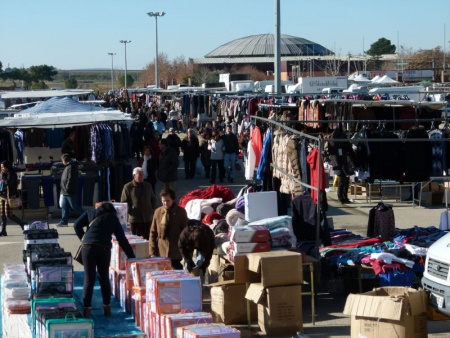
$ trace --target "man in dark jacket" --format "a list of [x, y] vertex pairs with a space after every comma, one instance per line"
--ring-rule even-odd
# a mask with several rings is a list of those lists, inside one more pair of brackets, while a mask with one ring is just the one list
[[78, 202], [78, 166], [77, 162], [72, 160], [71, 156], [68, 154], [64, 154], [60, 157], [65, 167], [63, 171], [61, 176], [60, 191], [60, 197], [59, 201], [62, 213], [61, 221], [56, 225], [59, 227], [64, 227], [68, 226], [69, 213], [71, 209], [78, 213], [80, 216], [84, 211], [80, 206]]
[[156, 199], [153, 188], [149, 182], [144, 181], [144, 172], [142, 168], [136, 167], [133, 171], [133, 180], [130, 182], [124, 185], [121, 196], [121, 202], [127, 203], [128, 207], [129, 222], [131, 226], [131, 230], [132, 234], [140, 236], [148, 240], [149, 238], [150, 227], [154, 211], [156, 208]]
[[205, 273], [210, 263], [215, 245], [215, 236], [213, 231], [210, 227], [203, 225], [200, 221], [191, 219], [181, 233], [179, 238], [178, 245], [180, 251], [185, 263], [186, 268], [190, 273], [197, 268]]
[[171, 188], [176, 193], [176, 184], [178, 177], [177, 173], [179, 164], [179, 157], [175, 150], [171, 147], [169, 147], [167, 139], [161, 139], [159, 142], [159, 147], [161, 152], [159, 161], [158, 170], [158, 177], [163, 185], [163, 189]]

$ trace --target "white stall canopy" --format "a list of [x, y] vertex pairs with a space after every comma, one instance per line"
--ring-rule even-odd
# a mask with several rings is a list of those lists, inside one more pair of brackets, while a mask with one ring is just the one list
[[0, 127], [15, 128], [61, 128], [91, 124], [100, 122], [121, 121], [132, 122], [131, 117], [124, 115], [120, 110], [108, 110], [104, 108], [88, 104], [81, 103], [76, 100], [69, 97], [54, 97], [46, 101], [40, 103], [31, 108], [23, 110], [12, 117], [7, 117], [0, 121]]

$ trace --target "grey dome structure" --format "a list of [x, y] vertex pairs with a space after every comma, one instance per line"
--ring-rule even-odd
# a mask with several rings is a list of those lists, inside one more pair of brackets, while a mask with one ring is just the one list
[[[254, 35], [237, 39], [220, 46], [204, 56], [206, 58], [232, 58], [255, 57], [274, 57], [274, 34], [261, 34], [259, 35]], [[281, 56], [318, 56], [333, 55], [334, 53], [330, 50], [320, 45], [309, 40], [284, 34], [281, 34], [280, 39], [280, 52]]]

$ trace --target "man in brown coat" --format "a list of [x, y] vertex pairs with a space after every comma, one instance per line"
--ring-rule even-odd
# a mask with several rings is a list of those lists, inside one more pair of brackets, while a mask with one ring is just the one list
[[187, 225], [188, 221], [186, 210], [175, 203], [175, 193], [171, 188], [166, 188], [161, 191], [160, 195], [163, 206], [155, 210], [150, 230], [149, 247], [150, 256], [153, 257], [157, 256], [170, 258], [174, 269], [183, 269], [181, 262], [182, 256], [178, 247], [178, 241], [181, 233]]
[[128, 204], [128, 208], [129, 222], [131, 226], [131, 230], [132, 234], [140, 236], [148, 240], [151, 222], [156, 206], [156, 198], [151, 184], [144, 180], [144, 171], [140, 166], [133, 169], [133, 180], [130, 182], [124, 185], [121, 196], [121, 202]]

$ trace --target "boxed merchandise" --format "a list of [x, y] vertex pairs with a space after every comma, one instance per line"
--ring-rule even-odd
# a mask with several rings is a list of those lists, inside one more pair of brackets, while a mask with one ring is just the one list
[[300, 284], [303, 282], [302, 254], [285, 250], [273, 251], [247, 254], [248, 270], [254, 272], [259, 273], [261, 284], [265, 287], [285, 285]]
[[[135, 285], [134, 284], [132, 266], [130, 266], [134, 263], [141, 262], [153, 262], [159, 267], [154, 269], [155, 270], [172, 270], [171, 264], [170, 268], [166, 269], [165, 267], [167, 263], [166, 264], [167, 260], [170, 263], [170, 259], [162, 257], [141, 257], [139, 258], [133, 258], [129, 259], [127, 258], [125, 262], [126, 280], [126, 285], [128, 289], [132, 289], [130, 288]], [[164, 264], [161, 267], [160, 264]], [[160, 262], [165, 262], [163, 263]]]
[[94, 338], [94, 322], [92, 319], [82, 318], [77, 318], [73, 316], [69, 316], [61, 319], [50, 319], [46, 321], [46, 333], [45, 337], [77, 337]]
[[[117, 213], [117, 217], [118, 217], [120, 222], [122, 226], [127, 226], [128, 220], [128, 204], [126, 203], [111, 201], [115, 208]], [[101, 206], [102, 203], [105, 203], [103, 202], [96, 202], [94, 206], [95, 208], [96, 209]]]
[[[111, 259], [110, 266], [116, 269], [121, 270], [125, 270], [125, 264], [127, 257], [120, 246], [116, 240], [112, 241]], [[136, 258], [149, 258], [149, 245], [147, 240], [140, 238], [133, 237], [129, 237], [128, 239]]]
[[125, 279], [126, 274], [125, 270], [118, 270], [111, 267], [109, 269], [109, 279], [111, 287], [111, 294], [117, 299], [121, 298], [120, 297], [120, 281], [121, 279]]
[[293, 335], [299, 331], [303, 331], [302, 304], [302, 300], [301, 285], [280, 286], [274, 287], [264, 288], [262, 284], [254, 283], [250, 285], [245, 296], [248, 299], [258, 304], [258, 324], [263, 332], [270, 336]]
[[133, 284], [136, 286], [145, 286], [146, 280], [146, 273], [154, 271], [169, 271], [173, 270], [170, 259], [161, 257], [153, 257], [155, 258], [150, 258], [143, 260], [136, 261], [132, 262], [130, 266], [133, 280]]
[[380, 337], [387, 338], [426, 338], [428, 333], [427, 322], [428, 296], [427, 291], [404, 287], [383, 287], [361, 294], [350, 294], [347, 298], [343, 313], [351, 316], [351, 338], [365, 337], [370, 338]]
[[237, 243], [233, 241], [230, 241], [230, 251], [234, 251], [232, 255], [233, 257], [237, 254], [244, 253], [261, 252], [265, 252], [270, 251], [271, 246], [269, 242], [261, 243], [252, 242], [242, 243]]
[[159, 314], [166, 313], [177, 313], [183, 310], [189, 309], [195, 312], [200, 312], [202, 307], [202, 292], [201, 281], [199, 277], [176, 275], [171, 275], [162, 274], [158, 275], [154, 275], [147, 279], [147, 283], [146, 287], [147, 291], [147, 301], [150, 302], [150, 310]]
[[135, 312], [134, 313], [135, 322], [136, 326], [144, 325], [140, 323], [142, 323], [143, 315], [143, 309], [145, 305], [146, 301], [146, 289], [142, 287], [134, 286], [133, 285], [131, 293], [133, 295], [131, 296], [132, 300], [134, 303], [134, 308]]
[[36, 324], [37, 320], [36, 315], [38, 309], [42, 310], [64, 308], [71, 308], [76, 309], [75, 299], [71, 297], [66, 297], [68, 298], [62, 297], [61, 298], [55, 297], [50, 297], [48, 298], [33, 298], [31, 301], [31, 327], [32, 333], [36, 333]]
[[[227, 281], [223, 282], [210, 284], [211, 288], [211, 313], [213, 317], [213, 321], [216, 323], [233, 324], [243, 324], [247, 323], [247, 301], [245, 298], [246, 288], [246, 284], [237, 284], [232, 281]], [[251, 317], [256, 318], [256, 305], [250, 302]]]
[[245, 215], [245, 221], [250, 222], [257, 221], [263, 219], [278, 216], [277, 195], [277, 191], [269, 191], [265, 192], [260, 192], [248, 193], [244, 195]]
[[30, 245], [49, 244], [59, 244], [59, 237], [58, 233], [56, 229], [49, 229], [47, 230], [28, 230], [24, 231], [24, 249], [26, 250]]
[[160, 315], [160, 338], [176, 338], [177, 328], [194, 324], [201, 323], [212, 323], [212, 317], [210, 313], [204, 312], [184, 312], [184, 313]]
[[257, 242], [264, 243], [270, 241], [270, 232], [266, 227], [258, 225], [253, 225], [251, 226], [237, 226], [229, 227], [230, 230], [229, 235], [229, 239], [234, 242], [238, 243], [247, 242]]
[[49, 320], [71, 318], [83, 318], [82, 314], [74, 305], [73, 307], [61, 308], [53, 308], [37, 309], [35, 317], [36, 317], [35, 330], [35, 337], [51, 337], [48, 335], [46, 335], [46, 325]]
[[54, 294], [63, 295], [72, 295], [73, 289], [73, 265], [57, 265], [47, 266], [43, 266], [38, 266], [36, 272], [36, 294], [41, 296], [46, 295], [56, 295]]
[[203, 338], [201, 337], [210, 338], [241, 338], [241, 334], [240, 331], [232, 327], [223, 324], [213, 323], [206, 323], [204, 324], [195, 324], [177, 328], [177, 338]]

